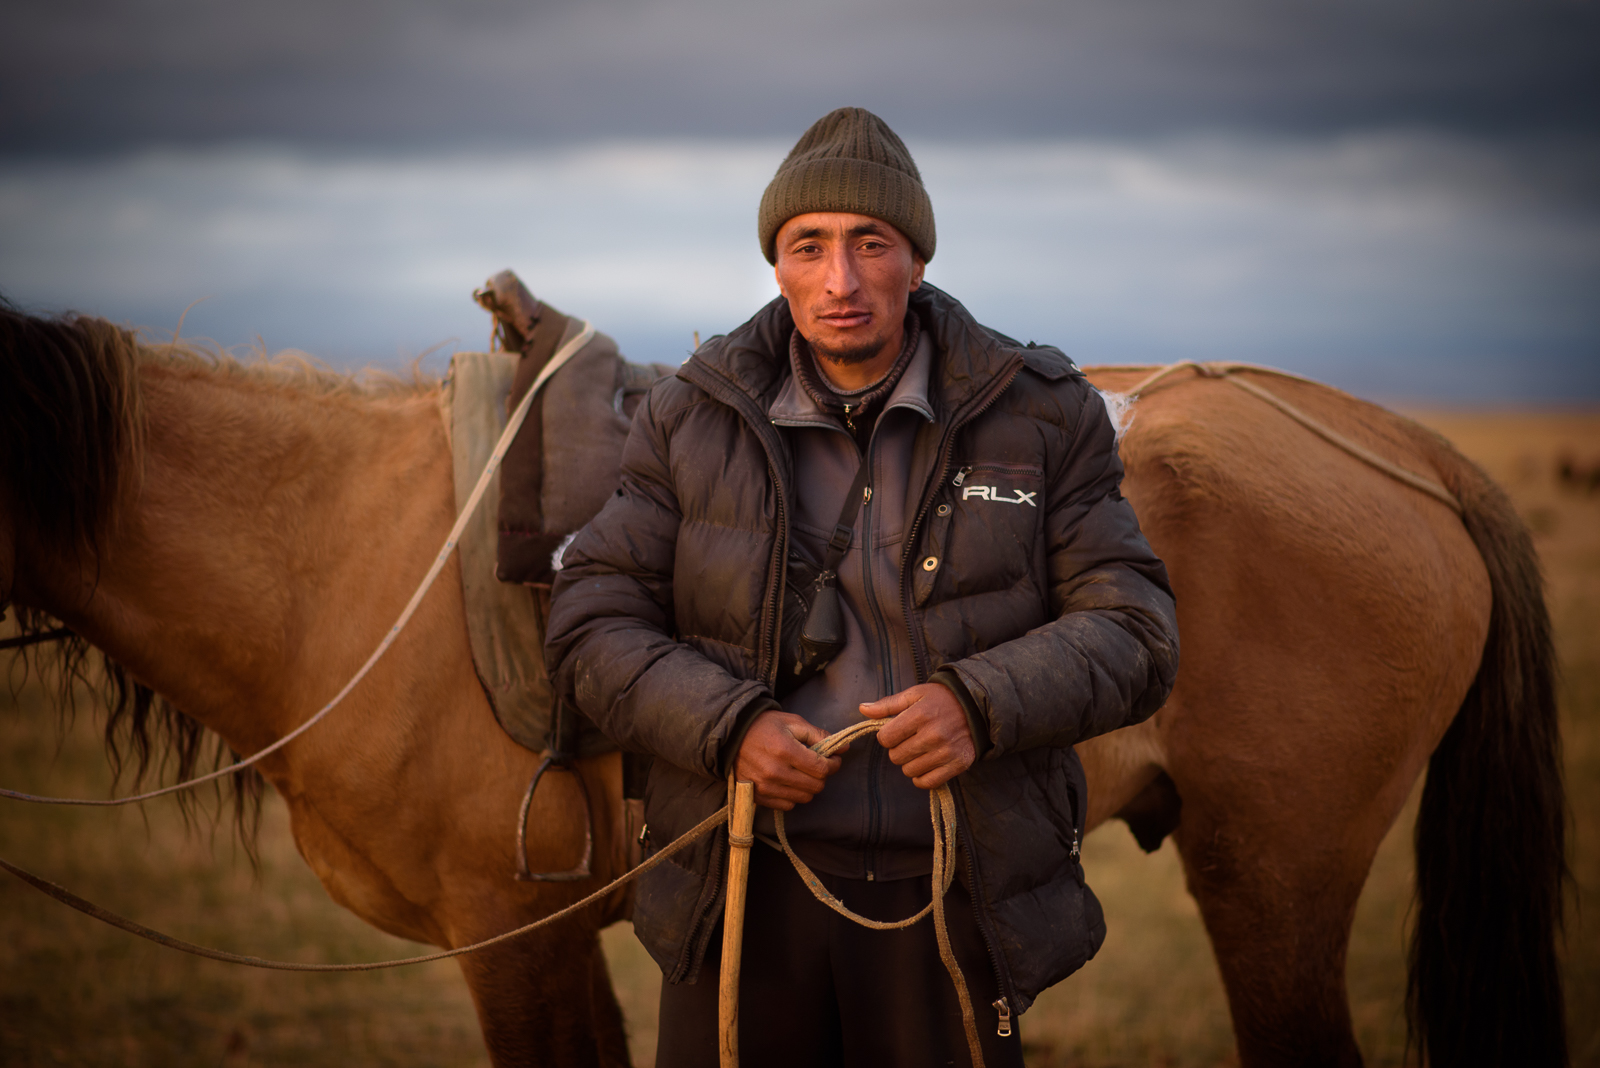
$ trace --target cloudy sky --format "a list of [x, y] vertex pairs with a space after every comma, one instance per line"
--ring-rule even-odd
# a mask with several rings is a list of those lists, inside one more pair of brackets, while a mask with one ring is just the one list
[[1303, 370], [1380, 399], [1482, 403], [1600, 398], [1600, 1], [1592, 0], [990, 0], [583, 2], [300, 0], [222, 5], [198, 0], [10, 0], [0, 50], [0, 292], [33, 308], [75, 308], [169, 331], [194, 299], [184, 332], [305, 349], [345, 365], [481, 345], [488, 324], [466, 296], [488, 273], [512, 265], [538, 293], [597, 322], [639, 359], [681, 358], [691, 333], [728, 330], [775, 292], [754, 240], [754, 204], [788, 145], [820, 113], [846, 102], [877, 110], [909, 141], [934, 199], [941, 244], [928, 276], [1005, 331], [1059, 344], [1085, 363], [1238, 357]]

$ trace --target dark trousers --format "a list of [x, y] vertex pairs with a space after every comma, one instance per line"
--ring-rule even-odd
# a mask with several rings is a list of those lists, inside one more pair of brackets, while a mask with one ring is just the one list
[[[811, 895], [784, 855], [759, 842], [752, 849], [740, 982], [740, 1062], [761, 1068], [791, 1068], [968, 1066], [969, 1059], [955, 987], [938, 954], [932, 915], [906, 930], [878, 931], [864, 928], [830, 910]], [[656, 1068], [704, 1068], [718, 1064], [718, 989], [722, 936], [719, 924], [695, 984], [662, 984]], [[949, 934], [971, 996], [987, 1068], [1021, 1068], [1023, 1059], [1014, 1016], [1010, 1038], [997, 1037], [997, 979], [968, 895], [957, 881], [944, 902]], [[829, 890], [853, 911], [874, 920], [900, 920], [915, 913], [930, 901], [930, 877], [878, 882], [847, 879], [817, 873]]]

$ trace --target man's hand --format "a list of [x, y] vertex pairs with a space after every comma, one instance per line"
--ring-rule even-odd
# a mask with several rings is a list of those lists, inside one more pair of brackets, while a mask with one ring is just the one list
[[810, 800], [822, 789], [827, 777], [838, 771], [842, 763], [840, 755], [825, 759], [808, 747], [824, 739], [827, 734], [799, 716], [779, 711], [768, 711], [759, 714], [743, 738], [736, 761], [735, 777], [755, 784], [757, 804], [785, 812]]
[[914, 686], [877, 701], [860, 705], [860, 714], [873, 719], [895, 717], [877, 733], [877, 739], [889, 752], [890, 758], [919, 789], [932, 790], [969, 768], [975, 760], [976, 752], [967, 717], [962, 705], [950, 690], [937, 682]]

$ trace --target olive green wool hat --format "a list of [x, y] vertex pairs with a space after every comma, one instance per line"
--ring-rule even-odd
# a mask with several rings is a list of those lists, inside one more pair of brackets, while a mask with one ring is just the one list
[[775, 237], [783, 225], [794, 216], [811, 212], [846, 212], [867, 215], [888, 222], [907, 236], [925, 262], [932, 259], [936, 243], [934, 214], [917, 168], [904, 143], [883, 120], [865, 109], [852, 107], [833, 110], [808, 128], [785, 159], [761, 198], [758, 221], [760, 242], [767, 261], [776, 264]]

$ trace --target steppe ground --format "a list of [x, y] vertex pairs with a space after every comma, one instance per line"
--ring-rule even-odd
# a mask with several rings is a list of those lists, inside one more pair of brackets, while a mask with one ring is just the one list
[[[323, 977], [264, 972], [202, 961], [152, 946], [65, 909], [6, 875], [0, 880], [0, 1064], [11, 1066], [486, 1065], [471, 1006], [455, 966], [445, 963], [391, 972]], [[350, 962], [410, 955], [420, 948], [377, 933], [331, 903], [292, 847], [282, 806], [268, 797], [260, 875], [255, 877], [226, 832], [188, 831], [174, 805], [157, 802], [140, 811], [73, 810], [0, 803], [0, 855], [67, 885], [114, 910], [193, 941], [270, 957]], [[1563, 487], [1554, 475], [1559, 454], [1570, 451], [1581, 466], [1600, 464], [1600, 413], [1527, 415], [1418, 413], [1506, 486], [1533, 530], [1544, 562], [1561, 657], [1567, 782], [1574, 819], [1571, 856], [1575, 877], [1565, 963], [1574, 1064], [1600, 1066], [1600, 493]], [[1030, 1065], [1224, 1065], [1234, 1063], [1228, 1018], [1214, 963], [1171, 844], [1147, 858], [1116, 822], [1085, 843], [1089, 877], [1106, 905], [1109, 933], [1102, 955], [1077, 976], [1047, 994], [1020, 1022]], [[1403, 931], [1410, 890], [1409, 841], [1414, 800], [1383, 845], [1359, 908], [1349, 962], [1350, 1002], [1369, 1065], [1402, 1064]], [[38, 792], [102, 797], [110, 786], [92, 715], [60, 733], [40, 691], [29, 686], [14, 699], [0, 690], [0, 785]], [[621, 924], [606, 939], [640, 1068], [652, 1062], [657, 973]]]

